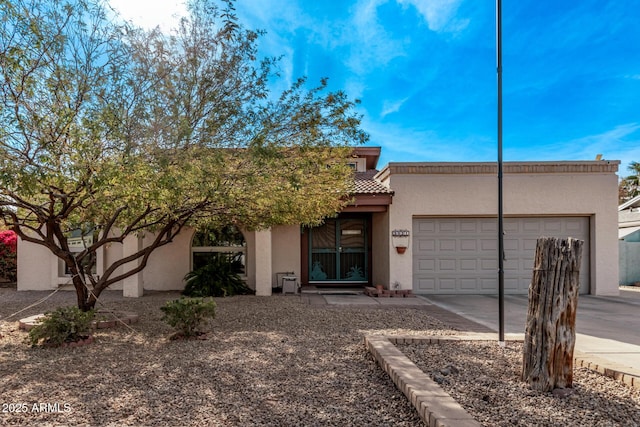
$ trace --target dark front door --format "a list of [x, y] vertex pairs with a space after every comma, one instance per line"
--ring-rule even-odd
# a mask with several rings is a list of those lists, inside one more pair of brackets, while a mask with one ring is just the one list
[[321, 226], [310, 230], [309, 237], [309, 282], [314, 283], [348, 282], [357, 283], [368, 283], [368, 252], [367, 220], [363, 218], [355, 218], [353, 219], [331, 219]]

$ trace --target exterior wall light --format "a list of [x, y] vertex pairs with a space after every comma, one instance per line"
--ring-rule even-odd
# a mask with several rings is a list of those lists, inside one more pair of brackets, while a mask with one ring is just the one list
[[408, 230], [401, 230], [395, 229], [391, 232], [392, 236], [393, 246], [395, 247], [398, 254], [404, 254], [408, 246], [409, 241], [410, 231]]

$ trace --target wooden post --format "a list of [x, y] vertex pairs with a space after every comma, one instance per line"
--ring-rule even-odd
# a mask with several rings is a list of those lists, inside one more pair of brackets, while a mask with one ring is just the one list
[[571, 238], [565, 239], [542, 237], [537, 240], [533, 274], [533, 279], [529, 288], [529, 301], [524, 344], [522, 379], [528, 383], [533, 390], [550, 391], [556, 388], [572, 388], [573, 372], [573, 354], [575, 342], [575, 323], [579, 285], [579, 274], [583, 241]]

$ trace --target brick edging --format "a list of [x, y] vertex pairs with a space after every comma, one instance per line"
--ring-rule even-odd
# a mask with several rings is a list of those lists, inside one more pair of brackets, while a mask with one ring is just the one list
[[[430, 427], [461, 426], [481, 426], [468, 412], [396, 347], [397, 344], [437, 344], [443, 341], [478, 341], [495, 340], [495, 334], [475, 334], [471, 336], [365, 336], [364, 340], [365, 346], [377, 362], [392, 380], [398, 389], [402, 391], [409, 401], [415, 408], [425, 424]], [[640, 389], [640, 373], [632, 372], [627, 368], [599, 358], [574, 350], [574, 367], [584, 367], [621, 382], [631, 387]], [[509, 341], [523, 341], [516, 338]]]
[[[414, 407], [425, 424], [430, 427], [445, 427], [449, 426], [470, 427], [482, 426], [456, 401], [403, 354], [394, 344], [399, 343], [419, 342], [418, 340], [396, 337], [374, 336], [366, 336], [365, 341], [365, 346], [377, 362], [387, 373], [394, 383], [405, 395]], [[419, 341], [438, 342], [437, 337], [433, 341], [429, 338]]]
[[574, 367], [583, 367], [597, 372], [603, 375], [623, 383], [633, 388], [640, 389], [640, 372], [629, 372], [630, 370], [637, 371], [615, 363], [601, 359], [600, 358], [577, 351], [574, 351]]

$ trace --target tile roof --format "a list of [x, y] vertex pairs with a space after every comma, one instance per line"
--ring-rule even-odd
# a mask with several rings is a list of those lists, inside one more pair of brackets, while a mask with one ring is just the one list
[[354, 177], [355, 185], [354, 194], [394, 194], [393, 190], [385, 186], [373, 177], [379, 172], [376, 170], [369, 170], [365, 172], [356, 172]]

